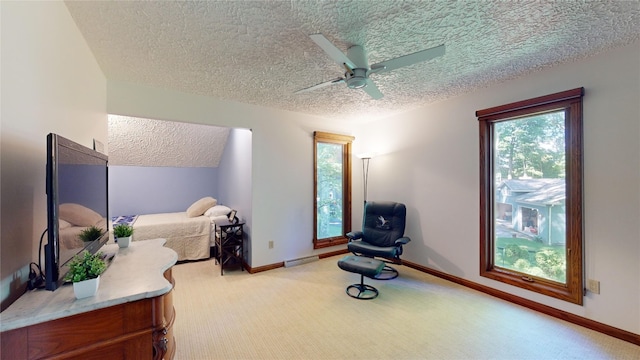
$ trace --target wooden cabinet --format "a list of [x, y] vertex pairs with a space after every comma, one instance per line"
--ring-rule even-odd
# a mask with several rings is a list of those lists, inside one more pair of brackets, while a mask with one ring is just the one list
[[[107, 270], [98, 292], [105, 292], [96, 298], [78, 301], [73, 299], [72, 288], [59, 289], [54, 292], [42, 291], [26, 294], [14, 304], [2, 313], [3, 330], [0, 336], [0, 359], [26, 359], [172, 359], [175, 353], [175, 342], [173, 326], [176, 315], [173, 304], [173, 288], [175, 284], [171, 267], [177, 259], [177, 254], [172, 250], [162, 247], [163, 242], [141, 242], [120, 256], [122, 257]], [[146, 271], [153, 272], [154, 267], [163, 268], [154, 276], [123, 280], [134, 269], [140, 275], [142, 265]], [[42, 315], [48, 319], [41, 321], [29, 320]], [[168, 255], [170, 263], [157, 254]]]
[[[171, 291], [164, 295], [109, 307], [42, 323], [5, 332], [1, 336], [1, 359], [44, 359], [48, 358], [63, 359], [79, 358], [84, 359], [172, 359], [175, 352], [175, 340], [173, 334], [173, 326], [175, 315]], [[172, 284], [171, 268], [165, 272], [165, 276]]]
[[[173, 329], [176, 314], [173, 304], [173, 288], [170, 292], [162, 296], [162, 321], [158, 324], [154, 324], [154, 359], [173, 359], [175, 352], [176, 344]], [[173, 286], [175, 289], [175, 282], [171, 274], [171, 268], [165, 272], [165, 277]]]

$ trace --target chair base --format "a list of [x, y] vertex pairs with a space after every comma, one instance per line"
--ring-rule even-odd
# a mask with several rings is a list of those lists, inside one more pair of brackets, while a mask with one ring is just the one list
[[364, 283], [364, 277], [365, 276], [361, 275], [361, 284], [354, 284], [350, 285], [346, 288], [346, 292], [350, 297], [361, 300], [368, 300], [376, 298], [379, 294], [377, 289], [370, 285]]
[[373, 286], [364, 284], [364, 276], [375, 279], [380, 275], [385, 265], [382, 261], [371, 258], [349, 255], [338, 261], [338, 266], [343, 270], [359, 274], [361, 276], [360, 283], [349, 285], [346, 289], [346, 294], [353, 298], [363, 300], [368, 300], [376, 298], [378, 295], [378, 290]]
[[374, 278], [377, 280], [389, 280], [397, 278], [399, 275], [398, 271], [394, 268], [388, 265], [385, 265], [379, 275]]

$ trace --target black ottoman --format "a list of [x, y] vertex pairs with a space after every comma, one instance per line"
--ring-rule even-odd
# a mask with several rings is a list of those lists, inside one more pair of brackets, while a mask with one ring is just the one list
[[349, 285], [346, 289], [346, 293], [350, 296], [357, 299], [367, 300], [372, 299], [378, 296], [378, 290], [372, 286], [364, 284], [364, 275], [375, 280], [380, 274], [385, 265], [382, 261], [366, 257], [351, 255], [349, 255], [338, 261], [338, 266], [343, 270], [361, 275], [361, 280], [360, 284], [355, 284]]

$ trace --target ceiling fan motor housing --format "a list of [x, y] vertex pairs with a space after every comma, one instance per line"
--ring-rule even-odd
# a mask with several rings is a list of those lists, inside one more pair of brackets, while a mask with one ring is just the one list
[[352, 89], [359, 89], [365, 87], [367, 84], [367, 78], [368, 62], [366, 54], [362, 46], [354, 45], [349, 47], [347, 51], [347, 56], [353, 63], [356, 67], [349, 73], [345, 74], [346, 82], [348, 87]]
[[351, 70], [354, 72], [350, 73], [348, 72], [345, 74], [347, 86], [353, 89], [359, 89], [365, 87], [367, 84], [367, 79], [366, 75], [367, 73], [367, 69], [359, 68]]

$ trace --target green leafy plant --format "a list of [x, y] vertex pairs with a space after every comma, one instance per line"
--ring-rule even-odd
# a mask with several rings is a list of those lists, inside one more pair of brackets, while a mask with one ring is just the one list
[[505, 252], [504, 254], [505, 258], [509, 263], [513, 264], [519, 259], [527, 259], [529, 254], [525, 246], [520, 246], [516, 244], [508, 244], [505, 248]]
[[104, 256], [102, 252], [92, 254], [85, 250], [81, 254], [75, 255], [69, 264], [69, 270], [65, 277], [65, 280], [76, 282], [96, 278], [106, 270], [106, 264], [103, 258]]
[[102, 229], [95, 226], [91, 226], [81, 231], [79, 235], [80, 239], [86, 242], [93, 241], [99, 238], [103, 234], [103, 230]]
[[120, 225], [116, 225], [113, 229], [114, 235], [116, 238], [120, 238], [132, 236], [133, 232], [133, 227], [130, 226], [125, 224], [118, 224]]
[[531, 266], [530, 262], [528, 260], [520, 258], [521, 259], [517, 259], [514, 263], [513, 266], [520, 271], [527, 271]]
[[566, 278], [566, 262], [565, 257], [560, 256], [557, 252], [550, 250], [543, 250], [536, 253], [536, 261], [539, 266], [549, 278], [555, 279], [559, 279], [563, 282]]

